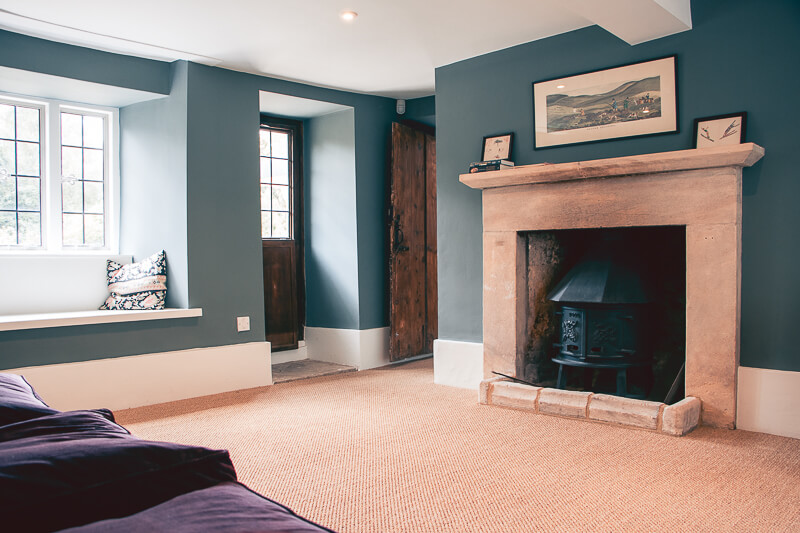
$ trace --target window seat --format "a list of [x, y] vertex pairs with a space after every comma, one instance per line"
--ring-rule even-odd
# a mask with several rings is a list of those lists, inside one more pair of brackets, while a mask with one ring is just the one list
[[8, 315], [0, 315], [0, 331], [7, 331], [95, 324], [131, 322], [164, 319], [198, 317], [203, 316], [202, 308], [193, 308], [185, 309], [170, 308], [161, 310], [130, 310], [120, 311], [98, 310]]

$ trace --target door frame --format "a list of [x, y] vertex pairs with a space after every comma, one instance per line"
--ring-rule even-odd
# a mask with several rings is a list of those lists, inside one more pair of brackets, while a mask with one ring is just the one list
[[[305, 286], [305, 261], [304, 206], [303, 185], [304, 181], [303, 148], [303, 122], [299, 120], [277, 117], [261, 113], [259, 126], [265, 126], [292, 131], [292, 179], [293, 195], [292, 199], [293, 219], [293, 238], [295, 245], [296, 309], [297, 336], [298, 340], [304, 340], [304, 330], [306, 309]], [[285, 243], [285, 240], [277, 239], [262, 239], [262, 248], [272, 246], [276, 243]]]

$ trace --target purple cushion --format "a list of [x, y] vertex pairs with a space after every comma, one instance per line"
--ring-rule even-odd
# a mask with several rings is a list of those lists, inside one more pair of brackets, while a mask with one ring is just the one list
[[59, 411], [46, 405], [23, 377], [16, 374], [0, 373], [0, 426], [59, 412]]
[[67, 530], [70, 533], [150, 533], [156, 531], [179, 533], [213, 532], [218, 533], [279, 533], [283, 532], [304, 533], [332, 532], [301, 517], [287, 508], [256, 493], [239, 483], [223, 483], [218, 485], [179, 496], [161, 504], [124, 518], [106, 520]]
[[[128, 430], [114, 422], [113, 413], [105, 408], [95, 410], [60, 412], [3, 426], [0, 426], [0, 442], [35, 437], [43, 437], [48, 436], [54, 440], [73, 440], [82, 436], [103, 437], [101, 436], [115, 437], [121, 435], [127, 436], [131, 434]], [[2, 456], [0, 456], [0, 463], [4, 462]]]
[[80, 411], [54, 414], [2, 429], [13, 438], [0, 443], [0, 516], [4, 527], [14, 526], [11, 531], [52, 531], [105, 519], [127, 516], [185, 493], [208, 487], [224, 481], [236, 481], [236, 474], [227, 451], [175, 444], [139, 440], [98, 412]]

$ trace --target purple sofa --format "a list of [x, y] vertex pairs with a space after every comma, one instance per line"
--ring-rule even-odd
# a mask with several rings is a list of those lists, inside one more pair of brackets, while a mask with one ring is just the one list
[[0, 530], [34, 532], [65, 531], [76, 532], [227, 532], [231, 533], [284, 532], [318, 533], [331, 531], [300, 517], [287, 508], [256, 493], [237, 481], [236, 472], [227, 451], [138, 439], [114, 421], [113, 413], [106, 409], [63, 412], [48, 407], [23, 378], [12, 374], [0, 374]]

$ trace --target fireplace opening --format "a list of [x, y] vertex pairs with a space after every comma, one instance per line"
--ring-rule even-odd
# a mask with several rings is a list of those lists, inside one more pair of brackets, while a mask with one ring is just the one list
[[525, 380], [542, 386], [616, 394], [664, 402], [677, 380], [677, 388], [668, 400], [670, 404], [684, 398], [682, 375], [678, 380], [685, 358], [685, 226], [660, 226], [650, 227], [536, 231], [526, 233], [528, 302], [527, 323], [528, 339], [523, 357], [517, 361], [517, 371]]

